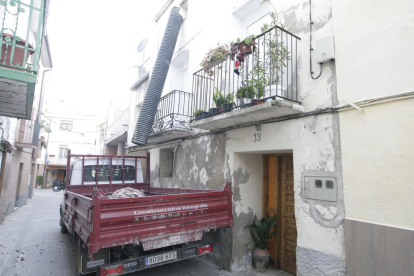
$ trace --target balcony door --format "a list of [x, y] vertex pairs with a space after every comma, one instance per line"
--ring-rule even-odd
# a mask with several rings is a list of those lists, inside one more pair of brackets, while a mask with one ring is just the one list
[[268, 155], [264, 157], [264, 198], [263, 211], [264, 215], [269, 216], [278, 215], [277, 234], [268, 245], [268, 249], [271, 255], [273, 266], [277, 269], [281, 269], [296, 275], [296, 256], [297, 234], [294, 204], [293, 158], [292, 154], [284, 154], [282, 155]]

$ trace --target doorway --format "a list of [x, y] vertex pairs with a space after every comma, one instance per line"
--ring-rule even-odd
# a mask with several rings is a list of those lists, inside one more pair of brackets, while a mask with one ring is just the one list
[[271, 260], [275, 269], [281, 269], [296, 275], [296, 256], [297, 234], [294, 203], [294, 190], [293, 167], [293, 154], [280, 154], [276, 155], [264, 155], [264, 164], [263, 215], [268, 216], [278, 215], [277, 234], [268, 245], [268, 249], [271, 255]]
[[18, 179], [17, 184], [15, 198], [15, 208], [18, 207], [19, 207], [20, 201], [20, 191], [22, 183], [23, 164], [24, 163], [20, 163], [18, 175]]
[[65, 170], [58, 170], [56, 179], [60, 179], [61, 183], [64, 183], [66, 172]]

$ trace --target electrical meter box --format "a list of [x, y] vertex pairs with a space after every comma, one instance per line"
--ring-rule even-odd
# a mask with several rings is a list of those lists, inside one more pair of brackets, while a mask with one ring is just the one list
[[336, 177], [308, 176], [304, 176], [304, 182], [305, 196], [307, 199], [311, 199], [327, 201], [337, 201], [337, 186]]
[[333, 36], [331, 35], [329, 36], [324, 38], [317, 41], [316, 42], [315, 51], [317, 64], [318, 63], [320, 64], [326, 62], [335, 58], [334, 49], [334, 43]]

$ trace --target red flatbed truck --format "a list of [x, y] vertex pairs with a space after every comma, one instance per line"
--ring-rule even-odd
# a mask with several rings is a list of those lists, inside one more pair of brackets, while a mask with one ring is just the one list
[[[61, 232], [71, 232], [77, 242], [78, 273], [82, 275], [92, 273], [102, 276], [111, 275], [122, 275], [148, 268], [198, 256], [213, 252], [213, 246], [203, 238], [205, 232], [216, 229], [233, 226], [232, 205], [232, 196], [230, 183], [225, 184], [221, 190], [205, 190], [150, 187], [149, 178], [150, 173], [149, 168], [150, 156], [108, 156], [72, 155], [69, 149], [67, 158], [66, 185], [56, 181], [53, 186], [65, 189], [60, 212], [61, 216]], [[127, 187], [144, 190], [145, 196], [141, 197], [112, 199], [107, 196], [115, 191]], [[141, 162], [145, 162], [145, 181], [143, 181], [143, 173]]]

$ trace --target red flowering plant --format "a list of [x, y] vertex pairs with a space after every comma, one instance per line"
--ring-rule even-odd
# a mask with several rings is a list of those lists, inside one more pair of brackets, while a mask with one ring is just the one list
[[206, 54], [203, 60], [201, 61], [200, 66], [202, 66], [205, 72], [210, 76], [214, 74], [214, 73], [211, 68], [223, 61], [227, 56], [231, 54], [231, 52], [228, 44], [225, 44], [221, 45], [217, 44], [217, 47], [214, 48], [209, 50]]

